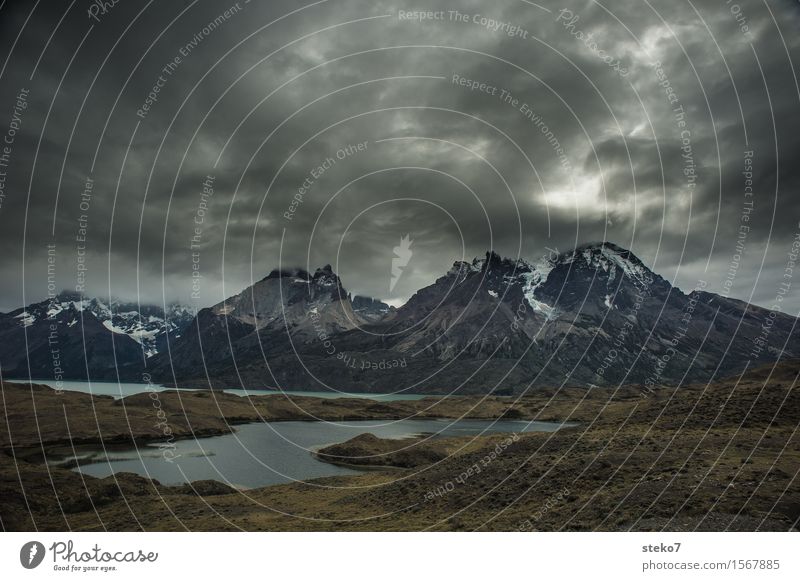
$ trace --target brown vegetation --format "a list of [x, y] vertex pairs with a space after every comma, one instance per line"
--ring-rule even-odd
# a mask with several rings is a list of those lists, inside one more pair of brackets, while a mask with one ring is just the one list
[[[631, 388], [537, 392], [511, 406], [508, 398], [454, 398], [377, 404], [366, 400], [321, 400], [303, 397], [302, 408], [320, 418], [446, 417], [498, 417], [511, 408], [526, 419], [579, 421], [581, 425], [551, 433], [525, 433], [486, 463], [486, 459], [507, 436], [500, 434], [480, 438], [396, 441], [365, 436], [319, 451], [326, 460], [394, 469], [240, 492], [209, 481], [171, 488], [129, 473], [98, 479], [39, 463], [31, 452], [49, 445], [63, 444], [68, 432], [81, 441], [155, 438], [152, 401], [147, 393], [119, 401], [79, 394], [51, 395], [41, 387], [3, 385], [4, 407], [0, 429], [0, 518], [6, 530], [465, 530], [784, 530], [796, 529], [800, 512], [800, 436], [800, 392], [797, 387], [798, 365], [794, 362], [712, 384], [659, 389], [650, 395]], [[227, 424], [258, 419], [312, 419], [281, 395], [246, 399], [216, 393], [166, 392], [158, 395], [176, 436], [227, 432]]]

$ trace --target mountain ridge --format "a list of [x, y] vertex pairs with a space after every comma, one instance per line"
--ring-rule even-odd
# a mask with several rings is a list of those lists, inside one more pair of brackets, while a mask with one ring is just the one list
[[[510, 392], [544, 384], [611, 385], [618, 381], [663, 384], [709, 379], [723, 372], [734, 372], [747, 360], [765, 312], [762, 308], [707, 293], [724, 308], [722, 313], [701, 296], [683, 292], [652, 271], [630, 251], [609, 242], [583, 245], [533, 261], [504, 258], [492, 250], [471, 262], [457, 261], [444, 275], [412, 295], [405, 304], [378, 317], [360, 317], [339, 277], [327, 266], [308, 276], [270, 276], [207, 312], [194, 330], [202, 341], [178, 340], [178, 360], [194, 362], [177, 368], [171, 363], [163, 381], [208, 386], [207, 378], [193, 375], [191, 367], [203, 366], [214, 387], [244, 384], [255, 387], [309, 390], [457, 392]], [[753, 359], [761, 363], [774, 355], [782, 341], [787, 341], [789, 355], [800, 353], [792, 316], [777, 314], [769, 350]], [[234, 331], [223, 344], [216, 341], [229, 323]], [[157, 373], [164, 362], [162, 356], [154, 358]], [[259, 284], [271, 279], [271, 289]]]
[[[69, 293], [0, 316], [0, 362], [5, 376], [50, 376], [54, 368], [52, 348], [58, 349], [64, 379], [110, 378], [139, 381], [145, 371], [162, 383], [196, 387], [238, 387], [301, 390], [341, 390], [350, 392], [511, 393], [542, 385], [615, 385], [621, 382], [650, 386], [708, 380], [737, 372], [749, 359], [758, 364], [800, 353], [794, 318], [706, 291], [704, 285], [685, 293], [654, 272], [630, 251], [610, 242], [584, 244], [564, 252], [551, 251], [537, 259], [506, 258], [491, 250], [469, 262], [458, 261], [434, 282], [418, 290], [400, 308], [350, 293], [329, 264], [310, 272], [302, 269], [276, 269], [239, 293], [196, 312], [181, 306], [166, 309], [92, 299]], [[765, 338], [762, 326], [771, 319], [770, 333]], [[57, 328], [51, 338], [50, 322]]]
[[0, 315], [0, 364], [6, 377], [25, 377], [65, 379], [114, 379], [119, 376], [139, 378], [147, 360], [166, 348], [169, 338], [175, 341], [194, 318], [193, 309], [176, 304], [167, 305], [165, 309], [156, 305], [137, 304], [114, 299], [106, 301], [98, 298], [90, 298], [71, 291], [62, 291], [55, 296]]

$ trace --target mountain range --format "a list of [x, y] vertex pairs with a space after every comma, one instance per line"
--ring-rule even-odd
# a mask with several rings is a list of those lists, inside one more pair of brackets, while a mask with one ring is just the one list
[[471, 262], [458, 262], [438, 280], [414, 294], [403, 306], [395, 309], [381, 303], [366, 314], [363, 300], [352, 299], [329, 265], [311, 273], [300, 270], [274, 271], [242, 293], [200, 312], [191, 329], [171, 346], [171, 358], [164, 354], [154, 357], [155, 373], [165, 381], [200, 386], [244, 385], [265, 388], [383, 392], [517, 392], [533, 385], [610, 385], [635, 382], [645, 387], [706, 380], [740, 371], [750, 359], [757, 363], [800, 354], [795, 318], [704, 291], [702, 285], [687, 294], [653, 272], [629, 251], [607, 242], [585, 245], [564, 253], [550, 253], [533, 262], [503, 258], [493, 252]]
[[[117, 369], [126, 376], [146, 370], [159, 382], [189, 387], [238, 387], [319, 391], [332, 389], [350, 392], [517, 393], [534, 386], [640, 384], [644, 392], [654, 386], [704, 381], [740, 372], [744, 367], [800, 354], [800, 338], [795, 330], [796, 318], [705, 291], [703, 282], [687, 294], [653, 272], [631, 252], [608, 242], [584, 245], [564, 253], [551, 252], [534, 261], [504, 258], [491, 251], [470, 262], [455, 262], [450, 270], [397, 309], [374, 299], [350, 295], [329, 265], [310, 273], [301, 269], [276, 270], [240, 293], [189, 317], [187, 309], [152, 315], [153, 327], [140, 327], [144, 308], [126, 319], [118, 308], [113, 317], [84, 299], [79, 309], [73, 301], [61, 309], [94, 314], [87, 351], [91, 374], [105, 377], [115, 366], [107, 359], [111, 336], [117, 349]], [[8, 338], [0, 352], [4, 372], [21, 367], [26, 345], [20, 341], [20, 329], [31, 330], [44, 315], [31, 307], [0, 316], [0, 338]], [[13, 327], [16, 359], [7, 360]], [[38, 363], [40, 354], [34, 349], [29, 359]], [[156, 330], [158, 320], [171, 328]]]
[[28, 377], [36, 379], [141, 379], [141, 374], [148, 360], [166, 347], [168, 341], [176, 341], [194, 318], [194, 310], [178, 305], [163, 307], [84, 297], [76, 293], [62, 292], [52, 298], [0, 315], [0, 364], [4, 377]]

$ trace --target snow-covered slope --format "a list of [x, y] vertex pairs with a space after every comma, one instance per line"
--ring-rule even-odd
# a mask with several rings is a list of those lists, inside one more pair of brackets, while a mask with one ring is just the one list
[[37, 325], [62, 325], [68, 328], [74, 328], [86, 323], [86, 317], [92, 317], [110, 332], [121, 335], [126, 335], [141, 345], [145, 356], [149, 358], [158, 353], [164, 347], [167, 334], [173, 339], [178, 338], [183, 330], [191, 321], [194, 315], [193, 311], [189, 308], [178, 305], [168, 305], [166, 309], [152, 305], [138, 305], [114, 300], [107, 302], [97, 298], [86, 298], [74, 293], [63, 292], [51, 300], [46, 300], [12, 312], [8, 316], [17, 321], [20, 327], [27, 328]]

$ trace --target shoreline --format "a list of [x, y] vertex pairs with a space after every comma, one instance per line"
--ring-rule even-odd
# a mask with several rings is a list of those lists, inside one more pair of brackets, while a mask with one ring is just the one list
[[[492, 398], [494, 413], [477, 412], [474, 408], [484, 398], [476, 396], [453, 396], [445, 398], [429, 395], [423, 400], [398, 400], [383, 402], [365, 398], [325, 398], [309, 396], [274, 397], [282, 394], [267, 393], [243, 397], [218, 391], [168, 389], [156, 392], [142, 392], [115, 399], [111, 396], [59, 389], [44, 384], [5, 382], [0, 385], [7, 400], [30, 400], [32, 414], [35, 398], [37, 414], [44, 415], [48, 407], [72, 400], [84, 410], [100, 413], [103, 408], [116, 412], [110, 422], [115, 425], [129, 423], [129, 414], [144, 407], [151, 417], [145, 434], [139, 426], [127, 432], [101, 431], [90, 434], [68, 428], [47, 437], [37, 431], [35, 441], [14, 444], [0, 443], [0, 451], [11, 452], [17, 460], [32, 462], [54, 469], [74, 470], [83, 466], [105, 461], [101, 456], [109, 450], [129, 452], [176, 442], [225, 436], [235, 433], [238, 426], [285, 422], [320, 422], [401, 421], [407, 418], [436, 421], [461, 420], [533, 422], [558, 423], [561, 429], [575, 427], [576, 423], [528, 417], [507, 417], [511, 402], [502, 397]], [[179, 430], [172, 429], [167, 437], [159, 427], [157, 411], [166, 408], [168, 403], [175, 403], [187, 424]], [[216, 426], [206, 425], [207, 418], [192, 407], [195, 401], [207, 404], [209, 399], [215, 403], [235, 404], [237, 413], [220, 413], [217, 405]], [[401, 466], [377, 466], [324, 459], [315, 450], [312, 455], [316, 460], [364, 472], [404, 470]], [[279, 407], [264, 417], [259, 406], [286, 402], [291, 400], [292, 408]], [[423, 403], [427, 406], [449, 406], [441, 414], [428, 409], [420, 416], [418, 407]], [[314, 416], [297, 412], [303, 405], [322, 407]], [[81, 449], [97, 452], [92, 458], [80, 458]], [[321, 448], [345, 444], [347, 441], [319, 446]], [[158, 409], [149, 409], [153, 401], [158, 401]], [[341, 411], [333, 412], [328, 408], [343, 407]], [[188, 481], [174, 486], [189, 485], [196, 481]], [[84, 478], [96, 478], [78, 471]], [[249, 410], [243, 415], [243, 403]]]
[[[3, 385], [5, 413], [0, 414], [0, 489], [0, 518], [6, 530], [127, 530], [393, 531], [436, 530], [517, 530], [541, 511], [542, 501], [566, 489], [570, 492], [536, 521], [536, 530], [671, 531], [707, 530], [794, 531], [800, 521], [800, 490], [794, 478], [800, 459], [800, 409], [799, 362], [790, 361], [776, 368], [757, 368], [738, 378], [683, 386], [678, 398], [674, 389], [659, 390], [643, 398], [638, 390], [546, 390], [513, 402], [496, 398], [446, 398], [442, 401], [378, 403], [366, 400], [302, 400], [302, 412], [284, 398], [244, 398], [222, 394], [161, 392], [160, 403], [178, 440], [200, 433], [229, 433], [232, 422], [246, 423], [257, 415], [268, 421], [328, 419], [384, 419], [398, 416], [425, 419], [448, 415], [521, 420], [556, 418], [581, 425], [549, 433], [529, 432], [503, 447], [507, 434], [478, 437], [442, 437], [410, 446], [388, 439], [360, 437], [335, 445], [328, 453], [358, 473], [238, 490], [214, 480], [199, 480], [171, 486], [125, 471], [101, 479], [11, 456], [25, 444], [40, 452], [39, 438], [46, 440], [97, 440], [100, 434], [126, 444], [132, 434], [152, 443], [160, 433], [152, 428], [155, 412], [147, 393], [117, 401], [76, 393], [55, 396], [51, 388]], [[385, 466], [399, 463], [410, 468], [397, 471]], [[364, 471], [364, 463], [381, 466]]]
[[[171, 382], [159, 383], [130, 380], [126, 381], [107, 378], [92, 380], [84, 378], [63, 378], [58, 381], [48, 378], [9, 377], [5, 375], [3, 382], [24, 385], [42, 385], [58, 391], [69, 391], [79, 393], [90, 393], [85, 391], [55, 387], [50, 383], [77, 383], [111, 385], [140, 385], [144, 388], [148, 386], [161, 388], [158, 392], [168, 391], [228, 393], [232, 391], [245, 393], [241, 397], [255, 396], [282, 395], [290, 397], [316, 397], [324, 399], [366, 399], [381, 403], [389, 403], [397, 401], [417, 401], [424, 398], [461, 397], [475, 397], [481, 395], [472, 393], [462, 394], [451, 394], [447, 391], [426, 393], [416, 392], [411, 392], [404, 394], [400, 392], [341, 392], [332, 390], [328, 392], [310, 389], [245, 388], [241, 387], [197, 385], [177, 385]], [[512, 399], [514, 395], [494, 394], [488, 394], [492, 397], [502, 397]], [[108, 395], [106, 394], [89, 394], [93, 395]], [[148, 390], [143, 389], [142, 394]], [[123, 397], [137, 394], [130, 394]]]

